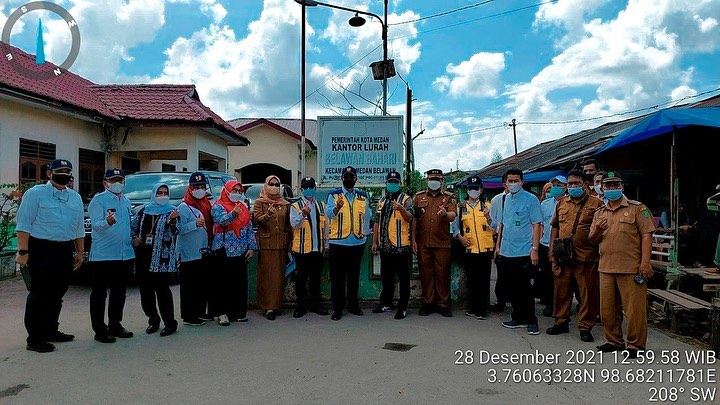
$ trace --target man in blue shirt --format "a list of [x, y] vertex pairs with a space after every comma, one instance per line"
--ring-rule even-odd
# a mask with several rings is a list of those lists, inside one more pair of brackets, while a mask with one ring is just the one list
[[326, 206], [326, 214], [329, 221], [329, 258], [331, 281], [331, 298], [333, 309], [332, 320], [340, 320], [345, 304], [345, 284], [347, 279], [347, 290], [348, 312], [357, 316], [361, 316], [365, 313], [359, 308], [359, 281], [360, 269], [368, 234], [370, 234], [370, 219], [372, 215], [368, 196], [355, 188], [358, 173], [354, 167], [349, 166], [344, 169], [341, 177], [343, 186], [335, 190], [329, 194]]
[[549, 183], [552, 185], [544, 199], [541, 203], [541, 210], [543, 217], [542, 235], [539, 247], [539, 256], [538, 273], [536, 277], [534, 286], [536, 290], [536, 295], [540, 296], [540, 304], [544, 305], [543, 316], [552, 317], [553, 313], [554, 279], [549, 258], [549, 251], [551, 231], [551, 227], [550, 222], [555, 212], [557, 201], [566, 194], [567, 186], [567, 177], [560, 175], [550, 178]]
[[27, 299], [24, 322], [28, 333], [27, 349], [42, 353], [54, 351], [55, 347], [51, 342], [66, 342], [74, 339], [73, 335], [66, 334], [58, 330], [62, 299], [68, 288], [71, 272], [78, 269], [83, 262], [84, 246], [84, 228], [82, 199], [78, 193], [67, 187], [72, 175], [72, 165], [68, 160], [58, 159], [50, 164], [48, 172], [49, 181], [45, 184], [34, 186], [25, 193], [17, 213], [17, 230], [18, 250], [15, 260], [20, 266], [27, 266], [32, 281]]
[[535, 313], [534, 297], [531, 291], [531, 268], [539, 263], [538, 251], [541, 232], [542, 214], [538, 198], [533, 194], [522, 189], [523, 181], [523, 174], [521, 170], [512, 167], [506, 173], [508, 191], [500, 217], [498, 230], [499, 236], [496, 251], [498, 271], [506, 274], [513, 310], [511, 320], [503, 322], [503, 326], [511, 329], [520, 328], [527, 328], [528, 334], [533, 335], [539, 334], [538, 322]]
[[[95, 333], [95, 340], [104, 343], [115, 343], [115, 337], [124, 338], [131, 338], [134, 334], [121, 326], [128, 280], [134, 264], [135, 254], [132, 246], [131, 227], [131, 203], [122, 193], [125, 181], [125, 175], [122, 169], [110, 169], [105, 174], [103, 183], [105, 191], [94, 196], [89, 205], [88, 211], [92, 225], [92, 242], [89, 259], [92, 264], [93, 279], [90, 300], [90, 312], [92, 327]], [[108, 307], [108, 325], [105, 324], [105, 304], [108, 288], [110, 292]]]

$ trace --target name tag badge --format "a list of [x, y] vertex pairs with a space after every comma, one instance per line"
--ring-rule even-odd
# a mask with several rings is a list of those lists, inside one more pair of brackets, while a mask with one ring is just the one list
[[145, 243], [147, 246], [151, 246], [153, 245], [154, 237], [152, 234], [150, 234], [146, 236]]
[[515, 226], [518, 227], [520, 226], [520, 221], [518, 220], [515, 221]]

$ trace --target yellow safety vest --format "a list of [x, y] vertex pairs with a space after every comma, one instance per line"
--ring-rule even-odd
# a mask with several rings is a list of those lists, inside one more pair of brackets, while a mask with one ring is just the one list
[[[410, 222], [406, 221], [402, 215], [397, 211], [393, 209], [388, 226], [388, 238], [391, 244], [396, 247], [406, 247], [410, 246]], [[383, 221], [382, 214], [383, 207], [387, 200], [385, 196], [379, 200], [377, 212], [379, 217], [377, 222], [382, 225]], [[401, 194], [398, 202], [404, 206], [406, 202], [410, 197], [404, 194]]]
[[[323, 252], [322, 230], [325, 228], [326, 219], [325, 210], [325, 203], [314, 200], [316, 217], [310, 218], [305, 218], [298, 227], [293, 229], [293, 238], [292, 251], [301, 254], [312, 252], [312, 236], [313, 228], [317, 235], [318, 251]], [[291, 205], [299, 212], [303, 211], [304, 201], [301, 199]]]
[[364, 233], [364, 224], [366, 208], [368, 201], [366, 194], [359, 191], [355, 191], [355, 197], [351, 204], [345, 196], [342, 189], [331, 192], [329, 196], [334, 199], [337, 207], [337, 201], [342, 200], [345, 202], [337, 213], [336, 217], [330, 220], [329, 240], [334, 240], [345, 239], [353, 234], [358, 238], [362, 238], [366, 236]]
[[[494, 249], [494, 243], [491, 229], [488, 225], [484, 211], [485, 203], [480, 202], [473, 207], [466, 202], [464, 202], [461, 207], [460, 213], [461, 217], [461, 226], [460, 233], [470, 241], [470, 246], [466, 248], [466, 252], [473, 253], [492, 252]], [[489, 209], [490, 205], [488, 202], [487, 206]]]

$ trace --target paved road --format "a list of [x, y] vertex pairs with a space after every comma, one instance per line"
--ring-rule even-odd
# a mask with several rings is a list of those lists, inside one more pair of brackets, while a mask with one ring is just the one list
[[[72, 403], [213, 403], [392, 403], [591, 404], [608, 403], [631, 404], [648, 403], [655, 392], [659, 400], [677, 393], [677, 403], [691, 403], [691, 388], [717, 389], [717, 365], [688, 364], [685, 355], [698, 350], [651, 329], [648, 342], [661, 362], [661, 350], [679, 354], [678, 365], [615, 364], [611, 355], [604, 355], [602, 364], [578, 366], [564, 364], [571, 358], [567, 352], [592, 351], [596, 344], [582, 343], [576, 332], [559, 336], [528, 336], [525, 330], [506, 330], [500, 324], [508, 315], [491, 315], [485, 322], [466, 317], [457, 309], [453, 318], [444, 318], [436, 314], [423, 318], [414, 309], [406, 320], [395, 321], [390, 313], [357, 317], [348, 314], [338, 323], [312, 313], [301, 319], [293, 319], [289, 310], [272, 323], [253, 311], [249, 323], [223, 327], [213, 323], [198, 327], [181, 326], [177, 334], [165, 338], [144, 333], [146, 321], [140, 309], [138, 290], [129, 290], [124, 326], [136, 333], [136, 337], [108, 345], [93, 341], [88, 312], [89, 288], [72, 286], [67, 295], [61, 318], [61, 330], [77, 335], [74, 342], [59, 344], [55, 353], [39, 354], [25, 350], [23, 320], [25, 293], [21, 279], [0, 281], [0, 403], [15, 404]], [[559, 365], [479, 365], [481, 350], [494, 354], [526, 353], [559, 354]], [[655, 383], [602, 382], [606, 372], [622, 380], [636, 369]], [[472, 351], [473, 364], [456, 365], [456, 350]], [[415, 345], [405, 352], [382, 349], [388, 342]], [[694, 383], [688, 382], [689, 373], [672, 372], [667, 370], [694, 370]], [[541, 331], [550, 326], [550, 318], [541, 318]], [[516, 382], [535, 377], [542, 382]], [[179, 290], [173, 289], [177, 305]], [[599, 328], [594, 336], [602, 337]], [[498, 381], [492, 383], [494, 371]]]

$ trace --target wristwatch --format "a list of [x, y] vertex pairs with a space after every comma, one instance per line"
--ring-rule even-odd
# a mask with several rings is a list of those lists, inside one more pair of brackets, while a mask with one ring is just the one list
[[18, 254], [22, 256], [27, 255], [29, 252], [29, 250], [25, 249], [21, 249], [17, 251]]
[[539, 250], [539, 247], [533, 246], [532, 245], [531, 249], [536, 251]]

